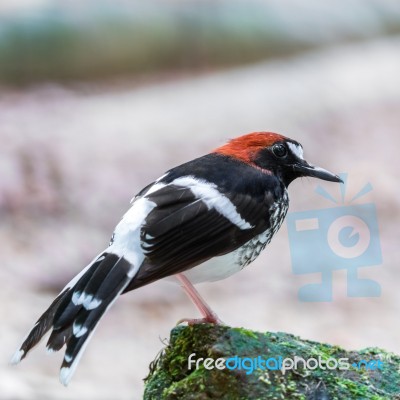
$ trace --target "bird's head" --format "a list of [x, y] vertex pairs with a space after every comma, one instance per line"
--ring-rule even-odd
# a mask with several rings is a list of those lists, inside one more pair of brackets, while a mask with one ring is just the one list
[[270, 132], [254, 132], [231, 140], [226, 144], [214, 150], [215, 153], [236, 158], [259, 169], [268, 174], [273, 174], [279, 177], [287, 187], [295, 178], [308, 176], [334, 182], [343, 182], [338, 176], [324, 169], [308, 163], [303, 157], [303, 149], [300, 143], [279, 134]]

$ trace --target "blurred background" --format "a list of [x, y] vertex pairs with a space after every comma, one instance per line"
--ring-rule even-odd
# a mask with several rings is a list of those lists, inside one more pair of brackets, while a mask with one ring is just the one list
[[[141, 399], [147, 369], [178, 319], [198, 315], [179, 287], [162, 281], [123, 296], [101, 322], [68, 389], [58, 383], [58, 370], [63, 354], [45, 355], [43, 342], [20, 366], [12, 367], [7, 363], [23, 337], [62, 287], [107, 245], [112, 232], [136, 192], [173, 166], [208, 152], [228, 139], [251, 131], [276, 130], [303, 143], [306, 159], [338, 173], [350, 174], [345, 204], [369, 181], [375, 189], [358, 201], [376, 204], [383, 264], [359, 269], [359, 276], [374, 280], [381, 285], [381, 297], [348, 298], [346, 270], [333, 272], [333, 302], [301, 302], [297, 293], [304, 284], [320, 281], [320, 274], [293, 275], [286, 223], [263, 254], [247, 269], [225, 281], [197, 286], [226, 324], [264, 331], [284, 331], [353, 349], [377, 346], [400, 354], [399, 333], [400, 293], [398, 289], [400, 253], [398, 243], [400, 207], [399, 164], [400, 132], [400, 2], [388, 0], [350, 0], [340, 7], [335, 0], [197, 1], [1, 0], [0, 9], [0, 249], [2, 257], [0, 303], [2, 322], [0, 346], [0, 400]], [[305, 178], [290, 185], [291, 212], [332, 207], [332, 203], [315, 193], [317, 181]], [[320, 183], [334, 198], [340, 198], [338, 185]]]

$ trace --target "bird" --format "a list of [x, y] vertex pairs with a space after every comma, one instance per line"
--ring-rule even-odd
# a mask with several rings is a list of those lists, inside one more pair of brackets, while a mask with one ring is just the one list
[[253, 132], [230, 140], [225, 144], [204, 155], [173, 168], [145, 187], [132, 199], [130, 207], [114, 230], [108, 247], [98, 255], [64, 287], [48, 308], [40, 317], [12, 358], [11, 363], [17, 365], [48, 331], [47, 351], [51, 353], [66, 347], [60, 371], [61, 384], [68, 385], [83, 353], [100, 320], [120, 295], [164, 278], [175, 279], [202, 314], [202, 318], [180, 320], [189, 324], [222, 322], [197, 291], [193, 284], [224, 279], [241, 270], [255, 260], [281, 226], [288, 210], [289, 200], [287, 188], [292, 181], [301, 177], [313, 177], [332, 182], [342, 182], [338, 176], [324, 169], [308, 163], [303, 156], [303, 147], [299, 142], [277, 133], [269, 132]]

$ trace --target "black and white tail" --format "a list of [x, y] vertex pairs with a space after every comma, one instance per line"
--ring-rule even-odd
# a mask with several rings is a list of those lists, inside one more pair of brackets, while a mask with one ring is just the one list
[[58, 351], [66, 344], [66, 350], [60, 373], [60, 380], [64, 385], [68, 384], [88, 342], [102, 316], [126, 287], [132, 278], [133, 266], [123, 257], [110, 253], [104, 252], [91, 263], [66, 286], [39, 319], [13, 357], [11, 363], [18, 364], [48, 331], [52, 330], [47, 343], [47, 350], [51, 352]]

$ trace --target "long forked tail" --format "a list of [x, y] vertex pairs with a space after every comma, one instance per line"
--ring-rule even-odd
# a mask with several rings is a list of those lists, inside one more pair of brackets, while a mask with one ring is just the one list
[[51, 352], [58, 351], [66, 344], [66, 350], [60, 373], [60, 380], [64, 385], [68, 384], [88, 342], [102, 316], [126, 287], [132, 278], [132, 266], [125, 258], [106, 252], [100, 255], [79, 274], [65, 287], [39, 319], [13, 357], [11, 363], [18, 364], [51, 328], [52, 330], [47, 345], [47, 350]]

